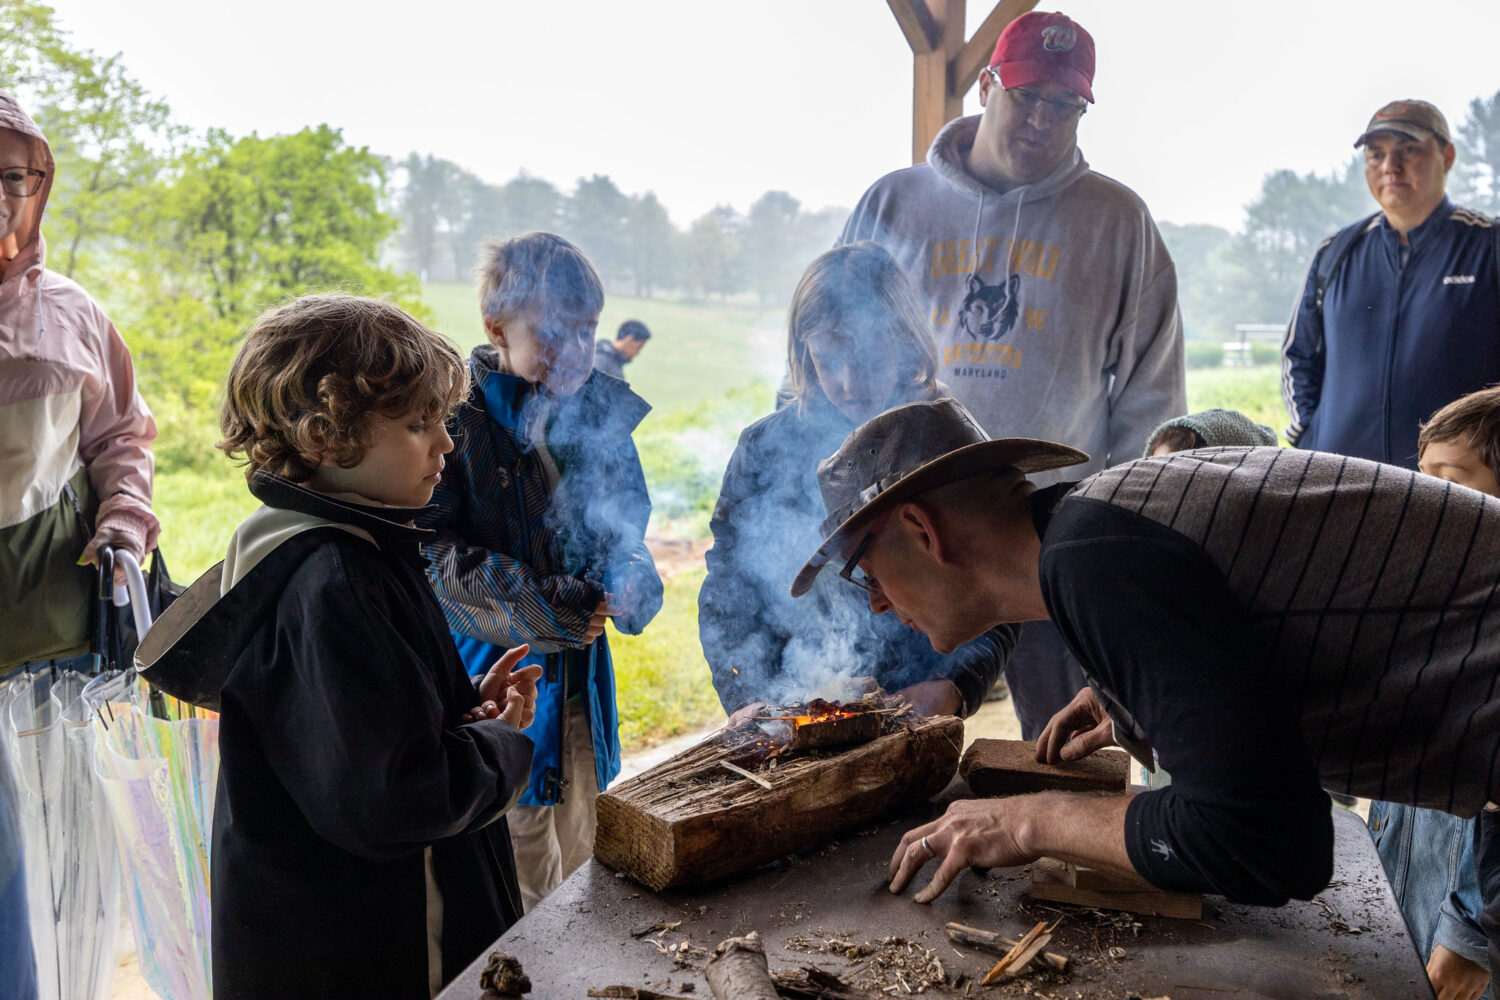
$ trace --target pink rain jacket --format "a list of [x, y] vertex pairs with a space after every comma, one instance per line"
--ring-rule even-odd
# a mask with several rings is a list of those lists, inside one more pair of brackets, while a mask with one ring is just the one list
[[[122, 338], [96, 302], [77, 283], [45, 268], [45, 244], [39, 229], [53, 179], [53, 159], [44, 135], [8, 94], [0, 93], [0, 128], [26, 136], [34, 146], [31, 167], [48, 171], [41, 189], [27, 202], [32, 214], [19, 230], [0, 243], [0, 258], [8, 258], [0, 284], [0, 538], [12, 553], [41, 551], [38, 540], [27, 536], [30, 522], [57, 524], [55, 507], [70, 504], [63, 487], [83, 468], [99, 502], [95, 525], [125, 532], [146, 552], [154, 548], [160, 524], [151, 512], [154, 420], [136, 388], [131, 356]], [[9, 585], [0, 581], [0, 621], [20, 612], [36, 587], [12, 593]], [[55, 573], [51, 568], [33, 567], [35, 584]], [[55, 545], [49, 560], [61, 560], [65, 554]], [[67, 556], [69, 565], [82, 553], [80, 545]], [[9, 658], [0, 648], [0, 664]]]

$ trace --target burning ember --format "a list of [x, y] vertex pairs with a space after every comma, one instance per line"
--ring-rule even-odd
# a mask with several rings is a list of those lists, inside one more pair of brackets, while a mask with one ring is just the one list
[[876, 692], [855, 702], [842, 703], [819, 698], [773, 709], [743, 725], [739, 731], [752, 738], [742, 747], [747, 752], [741, 762], [756, 764], [779, 757], [819, 749], [829, 749], [867, 742], [881, 735], [886, 724], [908, 708], [904, 701], [896, 701]]

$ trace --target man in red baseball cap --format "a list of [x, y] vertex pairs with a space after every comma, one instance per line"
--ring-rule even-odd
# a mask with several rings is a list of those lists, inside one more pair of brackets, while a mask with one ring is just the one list
[[[1095, 43], [1090, 33], [1062, 12], [1031, 12], [1010, 22], [978, 79], [981, 114], [949, 121], [935, 138], [924, 163], [886, 175], [867, 191], [846, 224], [841, 241], [876, 240], [902, 265], [925, 301], [940, 351], [940, 378], [990, 435], [1060, 441], [1092, 456], [1072, 469], [1041, 474], [1042, 485], [1087, 475], [1139, 456], [1155, 426], [1186, 412], [1181, 326], [1174, 266], [1147, 208], [1133, 191], [1091, 170], [1077, 145], [1078, 124], [1094, 99]], [[1050, 623], [1027, 623], [1006, 673], [1025, 737], [1034, 739], [1081, 685], [1082, 677]]]

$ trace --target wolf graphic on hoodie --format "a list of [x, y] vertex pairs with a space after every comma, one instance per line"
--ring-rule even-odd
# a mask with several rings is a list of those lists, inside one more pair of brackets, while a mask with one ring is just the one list
[[19, 663], [72, 657], [87, 652], [95, 570], [75, 564], [90, 540], [68, 493], [70, 487], [87, 519], [130, 536], [147, 552], [154, 548], [159, 525], [151, 510], [155, 422], [137, 390], [129, 350], [110, 320], [82, 287], [47, 268], [41, 222], [54, 177], [52, 154], [41, 131], [10, 96], [0, 92], [0, 129], [22, 136], [33, 148], [33, 167], [47, 171], [41, 187], [26, 203], [32, 209], [22, 228], [0, 241], [0, 253], [6, 260], [0, 284], [0, 610], [0, 674]]
[[935, 138], [925, 163], [888, 174], [868, 189], [846, 223], [840, 244], [869, 239], [883, 245], [903, 267], [923, 298], [939, 347], [940, 377], [992, 437], [1023, 436], [1063, 442], [1090, 453], [1090, 463], [1032, 478], [1040, 485], [1084, 476], [1138, 456], [1153, 428], [1186, 410], [1181, 326], [1174, 265], [1144, 203], [1124, 185], [1091, 171], [1076, 146], [1051, 175], [1001, 193], [980, 183], [964, 169], [964, 158], [976, 138], [978, 116], [950, 121]]

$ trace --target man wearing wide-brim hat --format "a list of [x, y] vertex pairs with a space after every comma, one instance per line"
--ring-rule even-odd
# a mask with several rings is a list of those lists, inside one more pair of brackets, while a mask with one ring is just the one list
[[1074, 449], [1037, 440], [989, 440], [959, 403], [948, 399], [893, 408], [858, 428], [817, 470], [828, 519], [826, 539], [792, 586], [797, 595], [827, 566], [868, 591], [873, 610], [893, 612], [945, 652], [998, 623], [1051, 618], [1083, 666], [1089, 685], [1051, 721], [1038, 744], [1039, 760], [1073, 760], [1116, 741], [1149, 767], [1159, 762], [1173, 777], [1172, 785], [1132, 796], [1098, 797], [1054, 793], [954, 803], [942, 818], [907, 833], [891, 863], [892, 889], [898, 891], [933, 856], [942, 863], [918, 901], [937, 897], [966, 866], [1013, 866], [1044, 856], [1141, 875], [1163, 889], [1222, 894], [1238, 902], [1272, 905], [1317, 894], [1332, 876], [1333, 831], [1326, 788], [1473, 815], [1500, 791], [1500, 704], [1491, 693], [1500, 674], [1500, 602], [1494, 571], [1500, 558], [1500, 500], [1403, 469], [1321, 453], [1266, 447], [1210, 448], [1133, 461], [1075, 483], [1034, 489], [1025, 474], [1081, 461]]

